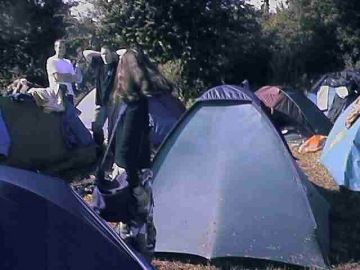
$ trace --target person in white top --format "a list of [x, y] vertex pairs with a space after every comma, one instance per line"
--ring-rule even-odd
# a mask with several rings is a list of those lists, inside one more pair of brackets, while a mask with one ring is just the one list
[[77, 77], [71, 61], [65, 58], [64, 58], [66, 47], [64, 40], [56, 40], [54, 44], [55, 53], [56, 54], [48, 58], [46, 67], [48, 76], [49, 84], [49, 88], [51, 89], [56, 93], [62, 85], [66, 87], [65, 96], [67, 101], [71, 102], [73, 105], [73, 99], [74, 93], [72, 83], [77, 82]]

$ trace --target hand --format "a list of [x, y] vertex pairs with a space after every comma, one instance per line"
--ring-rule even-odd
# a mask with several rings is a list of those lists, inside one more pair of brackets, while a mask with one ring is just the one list
[[147, 191], [140, 185], [133, 188], [132, 189], [132, 194], [134, 197], [136, 201], [136, 210], [138, 214], [143, 214], [147, 215], [149, 210], [150, 201], [150, 197]]

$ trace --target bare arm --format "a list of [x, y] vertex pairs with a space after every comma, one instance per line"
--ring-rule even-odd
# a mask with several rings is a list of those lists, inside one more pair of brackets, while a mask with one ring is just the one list
[[76, 82], [76, 76], [70, 73], [60, 73], [57, 72], [53, 73], [53, 75], [56, 81], [59, 82], [71, 83]]
[[83, 52], [84, 58], [85, 56], [86, 61], [90, 63], [92, 59], [92, 57], [97, 56], [101, 56], [100, 52], [92, 50], [84, 50]]

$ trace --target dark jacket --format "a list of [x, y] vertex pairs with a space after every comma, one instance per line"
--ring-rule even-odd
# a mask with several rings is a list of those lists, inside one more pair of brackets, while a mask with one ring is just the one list
[[100, 56], [94, 56], [90, 64], [93, 69], [94, 67], [95, 73], [95, 81], [96, 93], [96, 97], [95, 104], [101, 106], [108, 105], [113, 88], [115, 79], [118, 62], [118, 60], [106, 65]]
[[150, 129], [149, 125], [148, 102], [146, 97], [141, 97], [139, 100], [129, 103], [117, 127], [115, 138], [115, 163], [119, 166], [125, 169], [129, 177], [128, 181], [131, 186], [137, 186], [139, 183], [137, 172], [141, 169], [150, 167], [150, 143], [149, 139]]

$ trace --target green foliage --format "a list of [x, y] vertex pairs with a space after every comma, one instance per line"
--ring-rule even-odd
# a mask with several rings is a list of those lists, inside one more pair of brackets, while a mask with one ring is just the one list
[[336, 70], [341, 69], [343, 65], [341, 54], [339, 52], [339, 47], [336, 33], [337, 27], [336, 22], [337, 16], [334, 4], [332, 0], [290, 0], [288, 8], [280, 10], [263, 23], [263, 29], [271, 44], [272, 56], [270, 63], [271, 69], [270, 76], [272, 83], [295, 87], [300, 83], [302, 79], [310, 77], [315, 77], [320, 74]]
[[53, 43], [56, 38], [65, 37], [69, 45], [67, 58], [76, 58], [86, 68], [80, 53], [86, 48], [99, 49], [100, 43], [107, 43], [117, 48], [141, 45], [151, 59], [159, 63], [165, 75], [178, 86], [180, 96], [187, 100], [196, 97], [210, 87], [223, 83], [238, 84], [244, 79], [248, 79], [254, 88], [266, 84], [277, 84], [292, 87], [309, 87], [304, 84], [323, 73], [340, 70], [346, 67], [360, 67], [360, 2], [356, 0], [287, 0], [288, 5], [280, 7], [275, 14], [269, 13], [269, 1], [263, 1], [262, 10], [256, 10], [241, 0], [167, 0], [91, 0], [95, 7], [89, 15], [73, 17], [69, 15], [69, 7], [80, 2], [67, 0], [65, 5], [62, 0], [1, 0], [0, 5], [0, 18], [2, 22], [0, 26], [0, 83], [5, 82], [18, 75], [24, 75], [40, 84], [46, 84], [45, 61], [53, 52]]
[[63, 25], [64, 17], [67, 12], [67, 6], [60, 0], [38, 0], [34, 1], [22, 0], [2, 0], [0, 3], [0, 57], [1, 61], [0, 66], [0, 77], [6, 81], [20, 75], [28, 77], [29, 80], [37, 82], [40, 84], [46, 84], [45, 65], [47, 57], [53, 54], [53, 44], [55, 40], [63, 35], [64, 26]]
[[360, 21], [360, 2], [356, 0], [348, 0], [344, 1], [338, 0], [334, 0], [335, 4], [338, 14], [338, 18], [339, 26], [337, 32], [339, 43], [343, 56], [346, 66], [351, 67], [355, 67], [360, 68], [360, 27], [359, 29]]
[[196, 96], [211, 86], [222, 83], [240, 83], [243, 79], [251, 77], [250, 79], [261, 78], [261, 73], [266, 67], [261, 40], [261, 28], [257, 19], [258, 15], [253, 8], [240, 1], [232, 0], [225, 1], [211, 0], [200, 0], [196, 1], [186, 0], [171, 0], [167, 1], [153, 0], [133, 0], [129, 1], [115, 0], [111, 1], [101, 0], [95, 0], [95, 5], [100, 11], [100, 22], [99, 27], [101, 35], [109, 42], [116, 46], [131, 46], [137, 44], [143, 47], [151, 58], [161, 63], [181, 60], [181, 66], [182, 90], [184, 96], [189, 97]]

